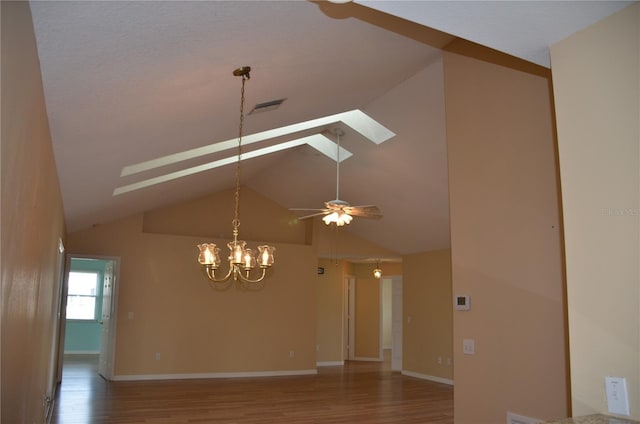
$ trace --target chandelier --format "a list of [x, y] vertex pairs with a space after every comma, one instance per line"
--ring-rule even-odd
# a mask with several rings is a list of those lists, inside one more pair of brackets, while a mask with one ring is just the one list
[[[233, 235], [233, 240], [227, 244], [230, 251], [228, 259], [229, 263], [229, 269], [225, 276], [219, 277], [215, 275], [221, 264], [220, 249], [213, 243], [198, 244], [199, 251], [198, 262], [203, 266], [209, 280], [214, 283], [223, 283], [228, 281], [232, 278], [247, 287], [260, 282], [265, 278], [266, 270], [273, 265], [275, 247], [267, 245], [258, 246], [257, 258], [256, 252], [246, 246], [246, 242], [238, 239], [240, 223], [239, 213], [241, 157], [242, 153], [242, 140], [244, 117], [244, 103], [245, 83], [250, 77], [251, 68], [246, 66], [233, 70], [233, 75], [241, 77], [241, 89], [240, 112], [236, 170], [235, 204], [234, 217], [232, 221]], [[257, 264], [261, 272], [252, 279], [251, 273]]]

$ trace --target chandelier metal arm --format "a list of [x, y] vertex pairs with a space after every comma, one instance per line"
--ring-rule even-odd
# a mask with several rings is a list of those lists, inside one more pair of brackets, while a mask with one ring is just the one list
[[214, 268], [210, 265], [206, 265], [204, 266], [208, 279], [215, 283], [220, 283], [228, 281], [230, 278], [234, 269], [232, 266], [229, 269], [229, 270], [225, 276], [221, 278], [216, 278], [215, 273], [216, 269]]
[[246, 283], [259, 283], [265, 278], [266, 274], [266, 267], [261, 267], [261, 273], [259, 277], [255, 279], [250, 278], [250, 269], [245, 270], [241, 270], [239, 266], [230, 264], [230, 269], [224, 277], [220, 278], [216, 278], [215, 273], [216, 269], [215, 269], [210, 265], [205, 265], [205, 269], [207, 276], [211, 282], [216, 283], [222, 283], [226, 282], [233, 276], [234, 281], [240, 281]]
[[244, 271], [246, 272], [246, 276], [242, 275], [241, 271], [237, 273], [237, 276], [240, 281], [247, 283], [258, 283], [262, 281], [265, 277], [266, 275], [266, 268], [261, 268], [262, 271], [260, 277], [256, 278], [258, 279], [253, 279], [249, 278], [250, 276], [250, 270]]

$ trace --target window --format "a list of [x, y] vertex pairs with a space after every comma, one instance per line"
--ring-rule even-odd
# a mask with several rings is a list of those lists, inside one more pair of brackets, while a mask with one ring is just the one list
[[67, 319], [88, 320], [96, 320], [97, 310], [97, 304], [99, 272], [70, 272], [68, 284], [67, 309], [66, 308]]

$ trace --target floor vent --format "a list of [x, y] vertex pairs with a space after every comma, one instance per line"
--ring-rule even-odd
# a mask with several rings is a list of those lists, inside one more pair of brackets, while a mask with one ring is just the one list
[[537, 419], [520, 415], [514, 413], [508, 412], [507, 415], [507, 424], [541, 424], [542, 422], [543, 421]]

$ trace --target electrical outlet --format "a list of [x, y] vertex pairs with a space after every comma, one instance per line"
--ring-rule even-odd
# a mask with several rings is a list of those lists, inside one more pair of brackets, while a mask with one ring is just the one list
[[626, 383], [626, 379], [619, 377], [605, 377], [605, 384], [608, 409], [609, 413], [621, 415], [630, 416], [628, 397]]
[[475, 343], [474, 339], [463, 339], [463, 353], [469, 355], [474, 355], [475, 353]]
[[538, 419], [517, 414], [511, 412], [507, 412], [507, 424], [540, 424], [543, 422], [542, 421]]
[[155, 360], [159, 360], [161, 359], [161, 355], [160, 352], [156, 352], [155, 355]]
[[437, 360], [437, 364], [440, 365], [442, 364], [442, 357], [440, 356], [438, 356]]
[[295, 351], [291, 350], [289, 353], [290, 358], [294, 358], [295, 356]]

